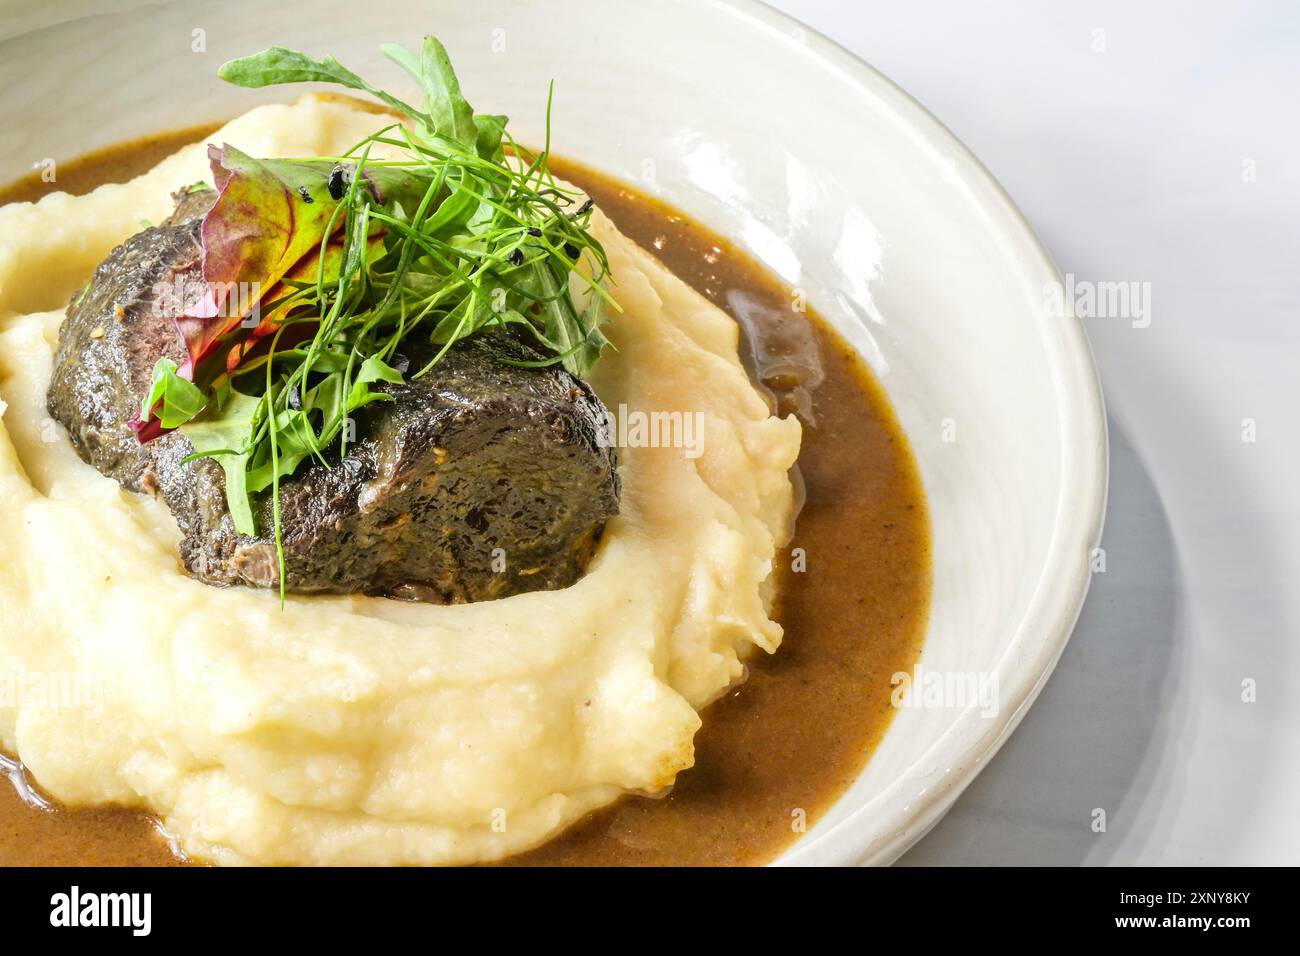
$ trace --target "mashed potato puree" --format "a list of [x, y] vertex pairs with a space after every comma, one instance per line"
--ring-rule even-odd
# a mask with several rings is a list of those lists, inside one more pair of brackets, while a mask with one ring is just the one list
[[[116, 803], [154, 810], [188, 853], [226, 864], [423, 864], [493, 860], [537, 844], [578, 817], [628, 791], [659, 792], [692, 763], [698, 710], [742, 675], [747, 651], [777, 649], [782, 629], [768, 617], [773, 554], [787, 533], [794, 498], [788, 474], [801, 442], [797, 421], [772, 417], [737, 359], [738, 326], [596, 215], [593, 229], [608, 251], [622, 313], [607, 329], [618, 350], [604, 357], [591, 382], [608, 407], [704, 413], [703, 454], [693, 458], [677, 447], [622, 449], [623, 504], [585, 578], [571, 588], [467, 606], [435, 607], [364, 597], [290, 597], [284, 610], [271, 592], [212, 588], [185, 577], [177, 553], [178, 533], [163, 503], [129, 493], [82, 462], [43, 406], [63, 307], [115, 243], [171, 212], [170, 192], [210, 175], [202, 145], [186, 148], [132, 182], [0, 208], [0, 490], [6, 520], [0, 540], [0, 672], [24, 683], [0, 701], [0, 747], [19, 756], [44, 792], [67, 804]], [[373, 130], [377, 117], [344, 104], [307, 97], [293, 105], [256, 108], [211, 137], [261, 156], [336, 155]], [[82, 689], [74, 695], [23, 692], [34, 676]]]

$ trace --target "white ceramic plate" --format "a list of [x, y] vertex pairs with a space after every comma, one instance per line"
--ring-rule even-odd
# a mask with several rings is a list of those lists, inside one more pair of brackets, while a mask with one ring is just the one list
[[78, 17], [76, 2], [0, 24], [0, 95], [6, 131], [0, 159], [0, 177], [11, 179], [45, 157], [66, 158], [131, 136], [226, 117], [287, 92], [235, 90], [215, 79], [220, 62], [277, 43], [336, 57], [365, 76], [404, 89], [404, 78], [378, 54], [378, 43], [436, 33], [450, 48], [471, 103], [512, 116], [515, 135], [525, 142], [539, 139], [547, 79], [557, 81], [553, 131], [557, 150], [648, 188], [741, 243], [808, 298], [866, 357], [887, 389], [918, 455], [934, 523], [935, 594], [921, 669], [943, 675], [972, 673], [999, 686], [996, 714], [977, 704], [901, 710], [871, 762], [846, 795], [780, 861], [792, 864], [884, 863], [893, 860], [934, 825], [1021, 719], [1061, 655], [1088, 588], [1090, 552], [1099, 539], [1106, 488], [1106, 434], [1101, 395], [1082, 326], [1047, 310], [1044, 290], [1060, 276], [1014, 205], [964, 147], [908, 96], [848, 53], [781, 14], [747, 0], [545, 2], [391, 0], [363, 11], [343, 0], [234, 3], [125, 3], [116, 14]]

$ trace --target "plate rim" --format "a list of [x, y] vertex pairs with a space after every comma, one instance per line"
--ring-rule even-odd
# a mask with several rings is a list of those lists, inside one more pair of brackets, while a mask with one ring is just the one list
[[[1084, 323], [1071, 312], [1059, 320], [1060, 335], [1042, 337], [1056, 363], [1051, 377], [1058, 399], [1058, 418], [1061, 434], [1061, 484], [1050, 545], [1032, 596], [999, 665], [1018, 650], [1033, 652], [998, 714], [938, 780], [907, 797], [900, 778], [822, 833], [810, 833], [786, 848], [773, 865], [881, 865], [893, 863], [935, 826], [1015, 730], [1048, 681], [1072, 635], [1092, 581], [1088, 554], [1100, 544], [1105, 518], [1109, 478], [1108, 426], [1103, 391]], [[952, 172], [976, 198], [977, 206], [998, 217], [1005, 236], [1020, 249], [1016, 258], [1049, 282], [1064, 283], [1055, 261], [1009, 193], [966, 144], [906, 90], [846, 47], [795, 17], [758, 0], [707, 0], [708, 4], [760, 30], [779, 33], [788, 42], [792, 37], [862, 96], [879, 100], [932, 151], [953, 158]], [[970, 708], [912, 762], [913, 769], [934, 757], [973, 716]], [[887, 819], [877, 836], [864, 842], [853, 833], [883, 812]]]

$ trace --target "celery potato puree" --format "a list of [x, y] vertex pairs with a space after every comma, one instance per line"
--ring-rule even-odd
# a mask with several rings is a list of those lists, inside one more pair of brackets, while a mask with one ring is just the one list
[[[175, 522], [161, 502], [129, 493], [78, 459], [62, 429], [45, 412], [45, 394], [63, 308], [115, 244], [170, 213], [172, 191], [210, 176], [204, 145], [185, 148], [132, 182], [0, 208], [0, 587], [0, 670], [20, 692], [0, 696], [0, 748], [21, 758], [43, 792], [69, 805], [115, 803], [154, 811], [188, 854], [223, 864], [438, 864], [493, 860], [530, 847], [626, 791], [657, 793], [692, 763], [697, 711], [741, 677], [748, 651], [776, 651], [782, 631], [769, 617], [774, 552], [786, 538], [794, 496], [788, 474], [800, 447], [799, 423], [772, 417], [737, 359], [738, 326], [596, 214], [592, 231], [607, 249], [620, 305], [606, 331], [616, 346], [598, 365], [591, 382], [607, 407], [703, 414], [698, 455], [681, 448], [621, 448], [622, 505], [585, 577], [571, 588], [464, 606], [436, 607], [361, 596], [290, 596], [283, 611], [273, 592], [207, 587], [182, 573]], [[307, 96], [290, 106], [258, 107], [212, 136], [256, 156], [337, 155], [373, 130], [378, 117], [344, 103]], [[75, 695], [26, 693], [36, 679], [81, 689]]]

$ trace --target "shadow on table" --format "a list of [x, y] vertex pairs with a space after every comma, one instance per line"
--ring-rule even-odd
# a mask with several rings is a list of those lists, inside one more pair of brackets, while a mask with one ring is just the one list
[[[1079, 623], [1050, 681], [1013, 736], [934, 830], [899, 861], [900, 865], [989, 864], [1065, 865], [1106, 862], [1134, 824], [1137, 814], [1118, 811], [1140, 773], [1160, 715], [1165, 681], [1177, 670], [1181, 647], [1181, 580], [1171, 528], [1155, 486], [1124, 432], [1110, 421], [1110, 490], [1103, 544], [1108, 562], [1105, 574], [1096, 574]], [[1092, 832], [1094, 808], [1106, 810], [1106, 834]]]

